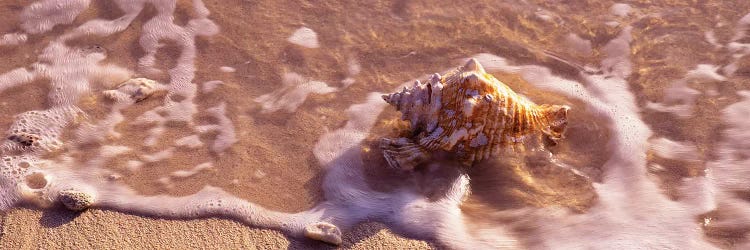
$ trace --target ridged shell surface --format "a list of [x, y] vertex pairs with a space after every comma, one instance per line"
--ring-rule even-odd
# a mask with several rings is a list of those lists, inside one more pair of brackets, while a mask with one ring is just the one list
[[569, 107], [562, 105], [538, 105], [516, 93], [506, 85], [485, 71], [475, 59], [470, 59], [465, 65], [443, 76], [435, 73], [425, 84], [417, 81], [412, 88], [406, 88], [400, 92], [382, 96], [386, 101], [402, 112], [404, 120], [409, 120], [413, 131], [411, 140], [427, 151], [440, 149], [454, 152], [468, 165], [494, 156], [508, 147], [524, 142], [545, 140], [553, 144], [561, 138], [567, 124], [567, 113]]

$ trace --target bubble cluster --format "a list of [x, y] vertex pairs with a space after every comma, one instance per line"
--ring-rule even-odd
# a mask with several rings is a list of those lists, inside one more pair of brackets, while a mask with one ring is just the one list
[[[208, 17], [210, 13], [200, 0], [192, 1], [193, 16], [184, 27], [174, 23], [177, 0], [115, 0], [123, 15], [111, 20], [99, 19], [89, 20], [52, 40], [40, 53], [38, 62], [0, 75], [0, 92], [41, 78], [49, 80], [49, 108], [19, 114], [0, 145], [0, 212], [24, 201], [44, 207], [58, 201], [73, 211], [96, 207], [168, 218], [195, 218], [214, 216], [236, 219], [247, 224], [281, 230], [293, 236], [304, 236], [335, 244], [341, 244], [341, 233], [364, 221], [380, 220], [398, 233], [413, 237], [435, 239], [452, 248], [480, 248], [519, 247], [524, 244], [532, 248], [708, 248], [694, 219], [716, 207], [715, 187], [728, 192], [747, 192], [748, 135], [747, 121], [750, 93], [740, 92], [744, 100], [724, 109], [724, 117], [729, 127], [720, 146], [720, 159], [709, 164], [723, 183], [712, 183], [711, 174], [686, 181], [685, 200], [667, 200], [647, 178], [645, 168], [648, 149], [663, 157], [686, 158], [699, 149], [690, 144], [652, 137], [651, 131], [639, 116], [639, 107], [626, 79], [631, 75], [631, 27], [626, 25], [610, 42], [597, 41], [595, 46], [603, 45], [601, 69], [580, 72], [576, 80], [564, 79], [553, 74], [549, 68], [536, 65], [512, 65], [504, 58], [490, 54], [475, 55], [489, 70], [517, 73], [536, 87], [555, 92], [579, 101], [611, 123], [609, 143], [614, 152], [603, 167], [603, 180], [593, 187], [602, 200], [584, 214], [574, 214], [557, 208], [525, 209], [502, 215], [513, 219], [508, 224], [470, 227], [461, 205], [470, 192], [469, 176], [460, 173], [440, 182], [440, 193], [428, 198], [413, 185], [386, 191], [375, 190], [366, 183], [361, 147], [385, 106], [380, 93], [371, 93], [364, 101], [352, 105], [346, 110], [347, 122], [342, 126], [323, 133], [312, 150], [315, 158], [325, 171], [323, 186], [325, 200], [312, 209], [294, 214], [273, 211], [237, 197], [217, 187], [207, 186], [195, 194], [185, 196], [143, 195], [117, 181], [122, 175], [104, 167], [115, 157], [132, 153], [137, 159], [126, 159], [124, 168], [132, 173], [147, 167], [157, 166], [173, 157], [178, 150], [206, 148], [217, 154], [230, 150], [238, 140], [230, 115], [233, 107], [224, 102], [212, 107], [199, 107], [196, 101], [198, 87], [194, 82], [197, 56], [196, 37], [215, 35], [220, 29]], [[284, 73], [280, 89], [254, 99], [265, 113], [280, 111], [295, 112], [310, 94], [326, 94], [342, 91], [352, 84], [363, 67], [352, 59], [340, 89], [293, 72]], [[88, 7], [89, 1], [42, 0], [30, 4], [21, 14], [21, 33], [6, 34], [0, 38], [0, 45], [18, 45], [27, 40], [27, 34], [41, 34], [61, 25], [69, 24]], [[139, 16], [145, 16], [137, 43], [144, 52], [134, 69], [103, 63], [108, 54], [106, 49], [95, 45], [87, 47], [70, 46], [68, 41], [85, 36], [106, 37], [125, 30]], [[169, 81], [157, 86], [166, 93], [160, 105], [146, 111], [132, 121], [125, 119], [123, 112], [148, 96], [143, 85], [118, 86], [135, 76], [165, 75], [155, 58], [165, 41], [175, 42], [180, 49], [176, 65], [166, 71]], [[122, 124], [143, 126], [146, 137], [142, 145], [154, 151], [140, 152], [127, 146], [111, 145], [111, 138], [121, 137], [116, 128]], [[115, 102], [97, 107], [109, 110], [96, 122], [77, 107], [83, 97], [92, 95], [110, 96]], [[206, 171], [222, 171], [209, 160], [161, 176], [160, 181], [169, 187], [174, 179], [187, 178]], [[303, 27], [292, 34], [287, 41], [309, 49], [321, 47], [313, 30]], [[733, 71], [731, 67], [719, 69], [705, 64], [690, 72], [685, 78], [724, 81], [719, 72]], [[192, 133], [158, 148], [167, 136], [172, 122], [184, 123]], [[568, 40], [582, 53], [591, 53], [593, 44], [572, 33]], [[678, 84], [674, 100], [692, 102], [695, 93]], [[624, 18], [639, 12], [626, 5], [614, 5], [611, 14]], [[517, 228], [529, 229], [528, 235], [545, 235], [537, 241], [523, 242], [522, 236], [511, 232]], [[195, 125], [194, 117], [204, 111], [215, 123]], [[750, 210], [747, 205], [728, 199], [737, 215]], [[728, 48], [738, 54], [747, 54], [739, 38]], [[201, 86], [204, 93], [214, 91], [222, 82], [210, 81]], [[62, 134], [74, 124], [78, 125], [70, 140], [63, 141]], [[256, 167], [255, 180], [264, 179], [267, 174]], [[750, 21], [749, 14], [739, 23], [745, 28]], [[201, 136], [216, 132], [213, 142]], [[155, 13], [142, 15], [146, 5]]]
[[43, 206], [49, 204], [51, 199], [49, 198], [50, 176], [42, 170], [44, 165], [45, 167], [46, 162], [38, 160], [34, 157], [27, 155], [7, 155], [0, 158], [0, 197], [0, 211], [7, 209], [16, 204], [23, 199]]
[[83, 114], [81, 110], [75, 107], [61, 107], [38, 111], [29, 111], [16, 116], [16, 120], [10, 128], [7, 134], [7, 141], [2, 144], [2, 149], [7, 152], [10, 151], [23, 151], [28, 150], [32, 151], [36, 150], [53, 151], [62, 147], [63, 143], [59, 138], [62, 131], [69, 123], [74, 122]]
[[[125, 120], [122, 111], [158, 91], [169, 91], [164, 103], [140, 118], [144, 123], [157, 124], [150, 130], [154, 144], [165, 129], [164, 124], [169, 121], [184, 121], [193, 126], [193, 116], [198, 110], [194, 102], [196, 87], [194, 83], [195, 36], [209, 36], [218, 33], [218, 27], [206, 17], [210, 14], [201, 1], [192, 2], [197, 16], [182, 27], [173, 23], [176, 1], [118, 0], [114, 3], [123, 11], [123, 16], [112, 20], [98, 19], [89, 20], [53, 39], [39, 52], [38, 61], [28, 66], [0, 74], [0, 91], [41, 79], [49, 79], [47, 109], [28, 111], [17, 115], [0, 146], [2, 155], [0, 183], [2, 190], [0, 194], [0, 210], [8, 209], [20, 201], [46, 206], [58, 201], [76, 211], [94, 204], [94, 197], [103, 199], [105, 205], [108, 199], [99, 195], [113, 192], [128, 193], [126, 188], [112, 188], [112, 183], [121, 175], [111, 173], [102, 166], [110, 159], [130, 151], [129, 147], [107, 144], [121, 135], [115, 129]], [[34, 2], [24, 8], [20, 16], [22, 33], [4, 34], [0, 40], [0, 45], [17, 45], [26, 42], [28, 34], [44, 34], [57, 26], [72, 23], [78, 15], [89, 7], [89, 0], [71, 1], [44, 0]], [[140, 45], [146, 53], [140, 60], [139, 69], [133, 70], [116, 65], [103, 63], [108, 53], [107, 48], [94, 44], [72, 47], [70, 41], [85, 36], [105, 37], [125, 30], [149, 3], [160, 13], [144, 23]], [[163, 39], [179, 42], [183, 49], [176, 67], [170, 70], [170, 82], [165, 85], [143, 78], [132, 79], [134, 72], [147, 73], [155, 71], [154, 57]], [[77, 106], [94, 94], [114, 99], [104, 119], [95, 121]], [[220, 132], [216, 148], [223, 151], [235, 141], [231, 121], [225, 118], [223, 106], [212, 112], [221, 117]], [[174, 148], [172, 147], [141, 158], [155, 162], [169, 158]], [[203, 146], [197, 136], [177, 144], [193, 147]], [[144, 162], [132, 160], [125, 167], [136, 172]], [[71, 139], [62, 135], [72, 128]], [[86, 145], [96, 145], [99, 149], [84, 149]], [[93, 105], [101, 105], [94, 98]], [[86, 154], [88, 158], [82, 159], [80, 154]]]

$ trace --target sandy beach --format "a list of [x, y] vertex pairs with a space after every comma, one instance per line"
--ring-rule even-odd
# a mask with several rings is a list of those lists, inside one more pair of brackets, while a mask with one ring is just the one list
[[[230, 220], [212, 219], [189, 220], [185, 221], [148, 218], [109, 211], [91, 210], [77, 215], [61, 208], [41, 212], [30, 209], [16, 209], [4, 215], [2, 237], [0, 245], [3, 249], [66, 249], [70, 248], [85, 249], [258, 249], [336, 249], [329, 244], [311, 240], [286, 237], [277, 231], [250, 228], [245, 225]], [[436, 249], [436, 245], [423, 241], [409, 239], [392, 233], [380, 223], [365, 223], [344, 234], [342, 247], [349, 249], [392, 249], [397, 248], [420, 249]]]
[[[750, 88], [748, 37], [750, 3], [731, 1], [710, 6], [676, 1], [641, 2], [581, 1], [565, 4], [531, 1], [504, 4], [497, 1], [374, 1], [331, 3], [311, 1], [178, 1], [166, 20], [175, 25], [174, 39], [157, 39], [151, 56], [146, 35], [150, 22], [164, 16], [162, 5], [147, 3], [123, 29], [105, 36], [81, 35], [60, 45], [87, 58], [102, 57], [103, 76], [94, 76], [74, 104], [85, 116], [61, 130], [62, 149], [41, 154], [43, 159], [68, 164], [49, 168], [60, 177], [48, 181], [62, 187], [66, 177], [93, 180], [102, 193], [113, 194], [84, 212], [72, 212], [56, 202], [49, 207], [25, 199], [1, 215], [0, 249], [438, 249], [476, 246], [540, 249], [560, 248], [637, 247], [632, 239], [645, 239], [642, 247], [735, 248], [746, 246], [750, 224], [744, 223], [749, 192], [715, 176], [741, 178], [745, 172], [726, 166], [740, 166], [748, 157], [743, 151], [741, 120], [732, 120]], [[491, 75], [532, 101], [572, 106], [565, 140], [550, 150], [556, 164], [509, 156], [460, 170], [453, 159], [435, 161], [407, 174], [389, 169], [377, 143], [380, 138], [401, 136], [409, 127], [394, 108], [371, 99], [435, 72], [445, 72], [463, 64], [468, 57], [479, 57]], [[75, 1], [85, 7], [70, 20], [36, 34], [23, 27], [34, 18], [23, 15], [27, 1], [0, 2], [0, 33], [29, 35], [17, 45], [0, 43], [0, 74], [23, 68], [41, 75], [56, 71], [38, 66], [55, 42], [93, 19], [124, 20], [128, 13], [112, 1]], [[0, 130], [14, 126], [18, 113], [54, 107], [54, 75], [8, 87], [0, 80]], [[122, 106], [120, 122], [98, 141], [83, 143], [85, 123], [110, 119], [120, 105], [102, 93], [135, 76], [170, 85], [168, 91]], [[297, 224], [311, 218], [320, 218], [343, 225], [343, 242], [339, 247], [302, 237]], [[417, 215], [393, 212], [440, 203], [453, 192], [463, 176], [470, 181], [460, 202], [443, 210], [427, 210]], [[150, 197], [174, 197], [175, 202], [164, 200], [167, 216], [153, 216], [161, 204], [133, 205], [116, 197], [137, 197], [140, 203]], [[180, 86], [174, 71], [190, 67], [190, 87]], [[188, 119], [167, 119], [169, 110], [196, 110]], [[199, 195], [208, 186], [222, 191], [219, 201]], [[633, 238], [612, 239], [608, 234], [586, 233], [622, 230]], [[291, 222], [266, 221], [262, 211], [272, 211]], [[674, 234], [657, 235], [645, 231], [678, 226]], [[246, 202], [224, 210], [213, 207], [236, 199]], [[97, 73], [74, 69], [58, 71], [72, 76]], [[342, 172], [344, 191], [335, 189], [337, 170]], [[208, 20], [219, 29], [214, 35], [207, 31]], [[247, 225], [262, 222], [280, 230]], [[160, 119], [140, 122], [150, 112]], [[106, 158], [106, 150], [124, 149]], [[194, 48], [195, 58], [184, 58], [190, 51]], [[739, 137], [724, 136], [731, 130]], [[682, 236], [695, 240], [684, 244]], [[211, 13], [206, 17], [200, 3]], [[191, 104], [175, 108], [185, 100]]]

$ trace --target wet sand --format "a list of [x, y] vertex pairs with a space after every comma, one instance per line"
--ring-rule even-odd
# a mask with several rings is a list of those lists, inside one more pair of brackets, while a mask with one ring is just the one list
[[[311, 240], [286, 237], [277, 231], [252, 228], [237, 222], [213, 218], [196, 220], [168, 220], [143, 217], [102, 210], [90, 210], [80, 214], [72, 213], [62, 208], [43, 211], [21, 208], [7, 213], [3, 218], [0, 247], [4, 249], [66, 249], [70, 248], [83, 249], [246, 249], [336, 249], [332, 245]], [[420, 249], [433, 249], [438, 247], [428, 242], [409, 239], [396, 235], [379, 223], [365, 223], [356, 227], [353, 231], [345, 233], [342, 247], [354, 249], [393, 249], [397, 248]]]
[[[310, 150], [325, 131], [340, 127], [347, 119], [342, 113], [350, 104], [360, 102], [372, 91], [389, 91], [405, 81], [457, 65], [463, 57], [484, 52], [506, 56], [518, 64], [535, 64], [550, 67], [554, 73], [575, 79], [580, 66], [601, 61], [603, 44], [618, 34], [619, 28], [603, 25], [613, 2], [580, 2], [580, 6], [561, 6], [541, 3], [503, 4], [493, 1], [474, 1], [456, 6], [454, 1], [431, 2], [404, 1], [339, 4], [288, 2], [205, 1], [213, 19], [221, 28], [221, 34], [196, 41], [199, 52], [195, 84], [221, 79], [224, 83], [211, 93], [199, 95], [196, 99], [201, 111], [225, 101], [240, 141], [224, 154], [218, 155], [206, 150], [177, 150], [174, 158], [155, 164], [146, 164], [143, 171], [132, 173], [125, 169], [123, 162], [138, 156], [125, 154], [108, 167], [124, 177], [119, 180], [145, 195], [166, 194], [178, 196], [195, 193], [205, 185], [218, 186], [239, 197], [277, 211], [296, 212], [307, 210], [324, 199], [320, 188], [324, 172]], [[210, 218], [197, 220], [167, 220], [94, 209], [78, 214], [55, 208], [48, 210], [17, 208], [3, 215], [0, 249], [66, 248], [310, 248], [325, 248], [330, 246], [313, 241], [287, 237], [276, 231], [252, 228], [234, 221]], [[654, 39], [666, 33], [691, 27], [708, 28], [712, 20], [692, 19], [690, 23], [673, 26], [700, 11], [706, 11], [699, 16], [724, 15], [727, 20], [736, 20], [743, 14], [730, 11], [734, 6], [716, 7], [688, 6], [661, 17], [637, 21], [623, 17], [623, 22], [635, 22], [633, 59], [635, 75], [629, 80], [640, 104], [660, 99], [666, 83], [681, 78], [687, 65], [721, 59], [710, 56], [692, 57], [685, 51], [709, 50], [709, 44], [683, 42], [702, 38], [703, 32], [685, 32], [670, 40]], [[582, 183], [573, 178], [549, 178], [561, 174], [554, 171], [530, 173], [522, 169], [498, 172], [479, 168], [470, 171], [475, 176], [511, 176], [503, 179], [477, 178], [476, 191], [464, 209], [481, 217], [484, 212], [523, 207], [562, 206], [583, 213], [595, 200], [589, 183]], [[292, 71], [339, 88], [347, 75], [347, 67], [354, 60], [363, 68], [345, 94], [312, 95], [294, 112], [264, 113], [254, 98], [274, 91], [280, 86], [283, 73]], [[572, 133], [587, 134], [562, 150], [562, 157], [585, 166], [581, 170], [596, 178], [598, 169], [609, 154], [603, 144], [609, 136], [599, 128], [607, 124], [584, 113], [575, 118], [592, 126], [573, 128]], [[682, 120], [645, 110], [642, 115], [657, 134], [697, 142], [704, 158], [709, 160], [719, 125]], [[344, 248], [381, 249], [401, 248], [422, 249], [437, 248], [434, 244], [397, 235], [377, 223], [365, 223], [344, 234]], [[128, 29], [114, 38], [75, 41], [83, 45], [99, 44], [108, 50], [108, 62], [131, 68], [143, 53], [137, 45], [139, 26], [155, 12], [147, 9]], [[7, 100], [19, 95], [32, 100], [18, 104], [0, 103], [3, 116], [0, 125], [7, 129], [14, 114], [44, 107], [45, 91], [43, 80], [32, 84], [3, 91], [0, 98]], [[123, 139], [116, 142], [144, 152], [153, 153], [168, 147], [176, 139], [191, 134], [184, 124], [169, 124], [161, 143], [151, 147], [142, 146], [144, 126], [122, 127]], [[741, 73], [733, 85], [716, 87], [724, 99], [700, 98], [695, 120], [717, 120], [717, 110], [737, 101], [734, 91], [750, 86]], [[665, 166], [669, 171], [654, 173], [666, 193], [676, 200], [675, 179], [700, 175], [704, 166], [699, 163], [685, 165], [650, 156], [649, 160]], [[19, 50], [0, 49], [9, 60], [0, 67], [0, 73], [35, 62], [33, 50], [45, 47], [46, 35], [34, 37]], [[114, 5], [96, 2], [72, 24], [56, 28], [48, 36], [52, 37], [95, 16], [113, 18], [119, 15]], [[173, 181], [174, 189], [159, 184], [158, 178], [190, 167], [212, 158], [218, 170], [202, 172], [188, 178]], [[288, 36], [303, 25], [317, 32], [322, 48], [305, 48], [285, 42]], [[519, 92], [534, 99], [557, 103], [564, 99], [528, 88], [513, 75], [497, 76]], [[4, 4], [0, 26], [2, 32], [12, 32], [18, 24], [15, 18], [23, 3]], [[591, 40], [592, 51], [588, 54], [563, 42], [570, 32]], [[168, 46], [156, 54], [163, 70], [173, 66], [179, 50]], [[377, 170], [371, 173], [370, 186], [385, 191], [395, 183], [374, 181], [378, 176], [398, 180], [398, 176]], [[129, 120], [160, 104], [159, 100], [148, 100], [124, 114]], [[179, 1], [176, 22], [183, 25], [192, 14], [191, 1]], [[513, 173], [548, 180], [538, 186], [525, 187]], [[566, 22], [548, 22], [534, 15], [537, 8], [544, 8], [555, 14], [553, 19]], [[382, 123], [372, 131], [377, 135], [390, 134], [388, 124]], [[380, 116], [385, 121], [399, 117], [396, 112], [388, 111]], [[717, 37], [728, 37], [731, 29], [717, 29]], [[658, 4], [638, 11], [647, 12], [667, 8]], [[212, 123], [212, 118], [200, 115], [197, 123]], [[222, 65], [236, 68], [234, 73], [220, 72]], [[168, 80], [167, 75], [153, 75], [154, 80]], [[91, 117], [103, 115], [91, 109]], [[573, 154], [586, 154], [589, 158], [578, 158]], [[683, 52], [671, 50], [675, 47], [685, 47]], [[207, 142], [215, 135], [201, 137]], [[380, 165], [373, 155], [372, 165]], [[586, 148], [579, 145], [598, 145]]]
[[[176, 150], [176, 156], [169, 160], [142, 166], [143, 171], [129, 172], [124, 165], [127, 160], [137, 159], [136, 154], [126, 154], [110, 161], [109, 168], [122, 176], [121, 180], [143, 195], [167, 194], [179, 196], [194, 193], [207, 184], [220, 187], [238, 196], [278, 211], [297, 212], [308, 209], [321, 200], [320, 187], [322, 172], [310, 150], [326, 127], [334, 127], [344, 121], [335, 109], [343, 109], [348, 101], [364, 96], [371, 87], [346, 96], [347, 102], [337, 102], [339, 107], [304, 105], [296, 113], [261, 114], [259, 104], [248, 98], [273, 91], [280, 83], [280, 72], [294, 71], [315, 79], [336, 83], [341, 80], [348, 63], [355, 55], [341, 53], [327, 54], [286, 44], [285, 39], [300, 23], [282, 16], [269, 17], [277, 15], [266, 11], [276, 7], [254, 8], [262, 17], [228, 6], [249, 4], [233, 3], [225, 5], [208, 6], [220, 27], [256, 27], [279, 22], [284, 28], [278, 30], [222, 28], [222, 33], [210, 39], [197, 41], [201, 59], [197, 60], [196, 84], [218, 79], [225, 82], [209, 95], [199, 95], [197, 101], [202, 110], [228, 100], [228, 111], [241, 139], [229, 152], [219, 156], [207, 150]], [[218, 219], [186, 220], [167, 220], [94, 209], [77, 214], [60, 207], [41, 209], [21, 207], [3, 214], [0, 249], [67, 248], [200, 248], [251, 248], [266, 249], [333, 248], [327, 244], [310, 240], [288, 237], [276, 231], [252, 228], [234, 221]], [[155, 14], [148, 6], [126, 31], [109, 38], [87, 37], [73, 41], [70, 45], [84, 47], [98, 44], [108, 50], [106, 62], [131, 68], [143, 54], [137, 44], [141, 24]], [[36, 53], [53, 37], [94, 17], [115, 18], [122, 14], [115, 5], [96, 1], [70, 25], [55, 28], [50, 35], [32, 37], [20, 50], [3, 47], [9, 61], [1, 66], [3, 72], [36, 62]], [[393, 234], [381, 224], [365, 223], [344, 234], [344, 246], [348, 248], [396, 248], [429, 249], [435, 246], [424, 241], [412, 240]], [[15, 103], [3, 102], [3, 125], [8, 128], [14, 115], [29, 110], [45, 108], [47, 88], [44, 79], [2, 91], [4, 101], [23, 96], [28, 101]], [[183, 124], [170, 124], [169, 129], [158, 145], [146, 147], [139, 144], [145, 137], [144, 131], [148, 126], [120, 127], [125, 138], [116, 142], [151, 154], [170, 146], [171, 142], [190, 133]], [[186, 169], [207, 159], [214, 159], [219, 170], [205, 172], [171, 183], [178, 188], [168, 188], [158, 182], [158, 178], [174, 171]], [[17, 16], [24, 4], [5, 2], [2, 26], [5, 32], [17, 30]], [[94, 105], [81, 105], [91, 119], [100, 119], [105, 116], [109, 105], [101, 96], [90, 96]], [[157, 55], [162, 71], [173, 67], [180, 49], [168, 43]], [[152, 99], [124, 112], [127, 119], [132, 119], [161, 103], [158, 99]], [[179, 1], [175, 23], [184, 25], [192, 11], [190, 1]], [[308, 102], [329, 102], [333, 96], [309, 97]], [[223, 66], [235, 67], [237, 72], [227, 74], [218, 70]], [[213, 122], [209, 116], [195, 117], [199, 124]], [[169, 81], [167, 75], [150, 75], [154, 80]], [[363, 81], [359, 78], [356, 87], [362, 87]], [[210, 142], [212, 134], [201, 138]], [[249, 21], [246, 16], [257, 16]], [[274, 13], [284, 13], [280, 8]], [[290, 130], [278, 130], [285, 126]]]

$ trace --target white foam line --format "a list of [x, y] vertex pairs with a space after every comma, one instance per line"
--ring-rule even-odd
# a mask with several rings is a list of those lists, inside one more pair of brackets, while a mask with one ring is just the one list
[[697, 147], [688, 142], [678, 142], [670, 140], [666, 138], [653, 138], [649, 140], [650, 148], [657, 156], [668, 159], [672, 159], [690, 161], [699, 161], [700, 159]]
[[21, 12], [21, 28], [29, 34], [37, 34], [46, 32], [58, 25], [72, 23], [77, 16], [87, 8], [90, 2], [89, 0], [40, 0], [32, 3]]
[[309, 94], [325, 94], [335, 92], [340, 89], [332, 87], [323, 82], [309, 80], [298, 74], [293, 72], [283, 74], [281, 88], [272, 92], [272, 93], [261, 95], [253, 100], [261, 104], [263, 109], [262, 112], [267, 113], [275, 112], [282, 109], [288, 112], [294, 112], [299, 106], [303, 104]]
[[125, 10], [126, 13], [122, 16], [113, 20], [99, 19], [90, 20], [78, 27], [60, 37], [61, 40], [71, 40], [83, 36], [92, 35], [104, 37], [125, 30], [144, 8], [144, 1], [140, 0], [131, 1], [117, 0], [116, 3], [121, 10]]
[[205, 110], [209, 113], [215, 117], [219, 122], [212, 128], [216, 130], [220, 133], [216, 137], [213, 144], [211, 146], [211, 150], [217, 153], [221, 153], [229, 148], [239, 140], [236, 137], [235, 130], [231, 120], [226, 116], [226, 103], [222, 102], [222, 103], [215, 107]]
[[170, 174], [170, 177], [175, 178], [185, 178], [190, 177], [200, 172], [209, 170], [214, 169], [214, 166], [212, 162], [206, 162], [197, 165], [194, 167], [188, 170], [181, 170], [175, 171]]
[[32, 81], [37, 78], [37, 74], [33, 73], [29, 71], [25, 68], [18, 68], [0, 75], [0, 93], [7, 89], [27, 83]]
[[[638, 115], [639, 109], [625, 79], [631, 73], [630, 50], [630, 27], [626, 27], [619, 36], [603, 47], [607, 57], [601, 62], [604, 75], [582, 74], [583, 84], [553, 76], [548, 69], [535, 65], [511, 66], [502, 58], [486, 54], [476, 56], [492, 59], [485, 68], [497, 68], [519, 73], [527, 80], [538, 87], [558, 92], [583, 100], [599, 114], [610, 120], [612, 125], [609, 145], [613, 150], [612, 157], [603, 165], [604, 181], [593, 185], [601, 200], [585, 214], [572, 214], [552, 208], [538, 209], [525, 218], [517, 218], [535, 230], [526, 235], [511, 236], [502, 225], [492, 229], [491, 233], [476, 233], [467, 229], [459, 204], [468, 191], [468, 177], [462, 174], [454, 180], [444, 198], [432, 201], [408, 187], [387, 193], [373, 191], [365, 182], [360, 144], [367, 136], [386, 104], [377, 93], [371, 93], [363, 103], [353, 105], [346, 111], [349, 119], [344, 127], [324, 134], [314, 148], [314, 155], [327, 171], [322, 184], [326, 201], [308, 211], [292, 214], [273, 211], [236, 197], [218, 188], [208, 186], [196, 194], [180, 197], [164, 196], [142, 196], [123, 185], [102, 180], [104, 159], [126, 149], [122, 148], [104, 148], [98, 157], [80, 168], [72, 157], [61, 157], [48, 172], [52, 185], [47, 189], [56, 190], [73, 187], [96, 194], [97, 200], [95, 206], [168, 218], [197, 218], [209, 216], [229, 217], [251, 225], [281, 230], [295, 236], [302, 236], [302, 230], [308, 224], [322, 220], [331, 222], [345, 229], [365, 220], [383, 221], [399, 233], [420, 238], [436, 239], [451, 248], [481, 248], [520, 247], [513, 237], [533, 237], [538, 234], [537, 241], [527, 240], [531, 248], [654, 248], [707, 249], [713, 247], [702, 240], [702, 234], [692, 221], [697, 215], [715, 208], [714, 180], [711, 174], [686, 181], [685, 200], [671, 201], [659, 192], [659, 188], [645, 177], [646, 152], [651, 132]], [[160, 40], [174, 40], [184, 47], [177, 66], [170, 70], [170, 94], [175, 94], [175, 102], [168, 96], [164, 105], [139, 117], [136, 123], [157, 122], [150, 139], [155, 144], [167, 120], [191, 121], [197, 109], [193, 101], [197, 88], [192, 82], [195, 72], [195, 36], [215, 34], [219, 29], [206, 17], [210, 14], [201, 1], [195, 0], [193, 5], [199, 18], [191, 20], [185, 28], [172, 23], [175, 1], [151, 1], [159, 13], [145, 24], [140, 42], [146, 54], [139, 62], [143, 69], [154, 69], [155, 55]], [[62, 41], [54, 41], [46, 48], [34, 70], [44, 77], [65, 75], [52, 80], [52, 85], [67, 88], [53, 93], [52, 104], [64, 107], [89, 90], [87, 81], [77, 77], [89, 74], [63, 66], [69, 58], [79, 58], [78, 67], [89, 68], [105, 58], [101, 53], [82, 53], [67, 48]], [[337, 91], [324, 84], [291, 87], [271, 94], [267, 101], [284, 109], [290, 92], [293, 98], [311, 93], [310, 88]], [[115, 23], [113, 29], [85, 28], [76, 29], [79, 34], [107, 34], [128, 26]], [[118, 4], [127, 13], [139, 13], [144, 2], [134, 1], [132, 6], [121, 0]], [[149, 162], [169, 158], [174, 146], [155, 154], [142, 157]], [[18, 193], [1, 194], [0, 209], [16, 201]], [[73, 88], [61, 84], [72, 81], [86, 83]], [[64, 15], [78, 15], [77, 9], [64, 8]], [[731, 174], [725, 169], [717, 169], [716, 177]], [[50, 196], [38, 196], [39, 200], [55, 200], [53, 191]], [[739, 108], [727, 108], [726, 113], [745, 112]], [[66, 21], [39, 28], [40, 32]], [[0, 185], [4, 188], [10, 185], [2, 177]], [[741, 163], [732, 159], [723, 158], [722, 162]], [[214, 111], [224, 114], [223, 104]], [[208, 125], [207, 129], [219, 129], [219, 125]], [[741, 206], [736, 211], [745, 212], [747, 207]], [[178, 176], [185, 176], [189, 172], [179, 172]], [[36, 2], [57, 3], [50, 0]], [[181, 102], [176, 95], [185, 97]], [[121, 22], [129, 22], [127, 16]]]
[[322, 135], [314, 149], [314, 154], [321, 164], [328, 167], [323, 185], [324, 193], [327, 201], [311, 211], [323, 211], [323, 215], [309, 212], [306, 216], [308, 221], [324, 220], [332, 222], [338, 226], [347, 229], [364, 220], [376, 220], [386, 223], [397, 232], [419, 238], [437, 239], [448, 246], [454, 248], [484, 247], [488, 248], [517, 247], [516, 242], [500, 229], [489, 235], [473, 235], [467, 230], [459, 205], [468, 190], [468, 177], [461, 176], [455, 180], [445, 198], [438, 201], [431, 201], [411, 190], [403, 190], [392, 193], [375, 192], [368, 187], [362, 172], [362, 160], [359, 145], [376, 121], [378, 114], [388, 105], [382, 101], [381, 93], [371, 93], [365, 103], [353, 105], [346, 112], [350, 118], [344, 127]]
[[701, 249], [714, 248], [710, 244], [702, 240], [702, 231], [694, 225], [693, 220], [698, 214], [708, 212], [711, 206], [704, 206], [700, 209], [692, 208], [691, 204], [703, 202], [710, 203], [713, 197], [710, 192], [690, 197], [691, 205], [672, 201], [662, 195], [659, 188], [646, 178], [646, 151], [648, 147], [647, 140], [651, 135], [651, 131], [639, 116], [639, 109], [625, 79], [631, 72], [629, 58], [630, 27], [624, 29], [619, 36], [604, 47], [607, 55], [602, 64], [605, 75], [582, 74], [582, 78], [586, 80], [586, 87], [578, 83], [551, 75], [548, 69], [537, 66], [525, 66], [515, 67], [504, 65], [505, 60], [484, 55], [478, 55], [485, 59], [491, 59], [494, 67], [520, 73], [528, 81], [538, 87], [567, 95], [584, 101], [598, 113], [611, 121], [611, 139], [607, 146], [614, 149], [612, 156], [603, 166], [604, 176], [603, 184], [594, 183], [595, 191], [599, 194], [599, 202], [585, 214], [555, 213], [553, 208], [541, 210], [560, 215], [540, 217], [532, 216], [525, 222], [539, 227], [539, 231], [529, 236], [533, 239], [531, 248], [616, 248], [664, 248]]
[[267, 209], [236, 197], [216, 187], [208, 186], [193, 195], [178, 197], [165, 195], [149, 196], [140, 195], [122, 186], [113, 185], [109, 187], [101, 187], [98, 193], [101, 198], [97, 201], [96, 206], [102, 208], [107, 208], [163, 218], [173, 218], [177, 219], [210, 217], [215, 216], [234, 219], [249, 225], [279, 230], [289, 233], [294, 236], [301, 237], [305, 225], [303, 221], [299, 221], [294, 214], [282, 213]]

